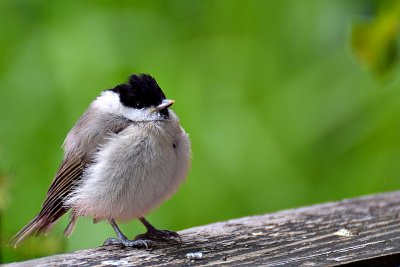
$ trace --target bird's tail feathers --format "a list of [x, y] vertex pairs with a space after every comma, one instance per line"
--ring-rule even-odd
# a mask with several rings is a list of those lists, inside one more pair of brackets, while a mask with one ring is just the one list
[[36, 216], [23, 228], [16, 234], [13, 236], [8, 245], [13, 247], [15, 248], [25, 239], [29, 236], [33, 235], [37, 235], [45, 233], [48, 231], [52, 224], [47, 222], [42, 218], [39, 218], [39, 216]]
[[71, 213], [70, 221], [68, 225], [64, 231], [64, 235], [67, 237], [69, 237], [72, 233], [74, 229], [78, 218], [78, 217], [74, 215], [76, 214]]

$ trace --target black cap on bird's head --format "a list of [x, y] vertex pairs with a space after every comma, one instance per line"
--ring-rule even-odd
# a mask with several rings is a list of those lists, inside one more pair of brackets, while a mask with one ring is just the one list
[[119, 97], [122, 104], [128, 107], [139, 109], [153, 107], [158, 111], [162, 111], [172, 105], [175, 102], [172, 100], [167, 100], [164, 94], [159, 86], [153, 77], [147, 74], [143, 74], [135, 75], [135, 74], [130, 76], [128, 82], [124, 84], [121, 84], [112, 89], [111, 90], [119, 94]]

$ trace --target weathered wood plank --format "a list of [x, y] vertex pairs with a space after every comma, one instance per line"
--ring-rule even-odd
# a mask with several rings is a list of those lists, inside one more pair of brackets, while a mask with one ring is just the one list
[[[8, 267], [33, 266], [134, 266], [199, 265], [205, 266], [220, 265], [306, 266], [332, 266], [346, 264], [357, 266], [398, 266], [400, 262], [400, 192], [393, 192], [290, 210], [282, 211], [275, 213], [232, 220], [189, 229], [180, 232], [182, 239], [182, 243], [175, 242], [161, 243], [150, 249], [146, 250], [123, 248], [116, 246], [102, 247], [42, 258], [24, 262], [4, 265]], [[202, 258], [197, 260], [191, 260], [187, 258], [187, 253], [202, 252]]]

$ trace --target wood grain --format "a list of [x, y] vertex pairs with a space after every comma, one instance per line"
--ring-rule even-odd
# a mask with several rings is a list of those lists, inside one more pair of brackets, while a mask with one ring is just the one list
[[[400, 266], [400, 192], [387, 193], [289, 210], [258, 216], [246, 217], [189, 229], [180, 232], [183, 242], [162, 242], [147, 250], [143, 249], [122, 248], [117, 246], [102, 247], [80, 251], [22, 262], [3, 265], [8, 267], [27, 266], [164, 266], [172, 265], [177, 266], [199, 265], [206, 266], [262, 265], [267, 266], [332, 266], [346, 264], [353, 266]], [[189, 253], [196, 253], [198, 259], [189, 259]]]

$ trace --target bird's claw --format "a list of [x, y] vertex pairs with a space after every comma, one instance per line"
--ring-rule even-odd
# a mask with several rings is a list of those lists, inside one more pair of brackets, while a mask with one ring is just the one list
[[133, 240], [114, 238], [107, 238], [103, 244], [104, 246], [113, 245], [121, 245], [125, 247], [144, 248], [148, 249], [151, 245], [153, 243], [151, 240], [143, 239], [137, 239]]

